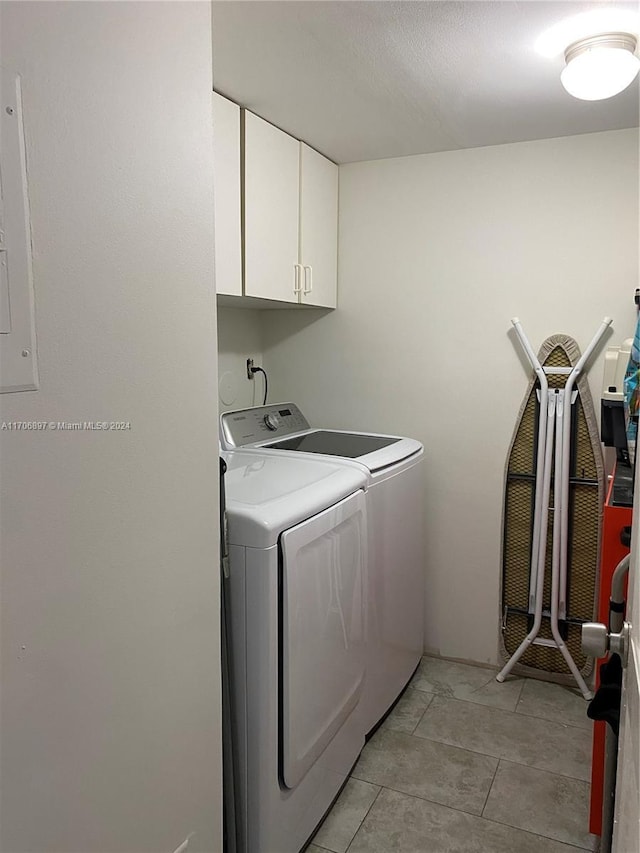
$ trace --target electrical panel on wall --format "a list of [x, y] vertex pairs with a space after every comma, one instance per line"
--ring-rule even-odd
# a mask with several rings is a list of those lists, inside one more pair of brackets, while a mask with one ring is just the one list
[[25, 147], [22, 118], [22, 106], [19, 76], [0, 67], [0, 392], [38, 390], [38, 381], [31, 260], [31, 244]]

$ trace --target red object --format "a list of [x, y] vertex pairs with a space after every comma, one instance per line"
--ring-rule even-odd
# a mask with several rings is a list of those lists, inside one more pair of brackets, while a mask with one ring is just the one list
[[[612, 506], [613, 477], [610, 482], [604, 508], [599, 587], [597, 620], [608, 625], [609, 617], [609, 603], [612, 575], [619, 562], [630, 550], [620, 543], [620, 534], [623, 528], [632, 524], [632, 507]], [[593, 725], [593, 738], [589, 829], [592, 834], [601, 835], [602, 828], [603, 785], [604, 777], [604, 751], [606, 723], [597, 720]], [[600, 667], [605, 661], [597, 661], [596, 676], [596, 690], [600, 682]]]

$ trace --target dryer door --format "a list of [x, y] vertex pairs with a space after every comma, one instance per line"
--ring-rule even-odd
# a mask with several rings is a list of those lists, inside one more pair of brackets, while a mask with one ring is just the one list
[[327, 510], [285, 532], [281, 537], [281, 658], [280, 674], [281, 718], [281, 781], [289, 788], [294, 788], [312, 766], [355, 708], [362, 690], [365, 663], [364, 592], [367, 541], [364, 491], [358, 491]]

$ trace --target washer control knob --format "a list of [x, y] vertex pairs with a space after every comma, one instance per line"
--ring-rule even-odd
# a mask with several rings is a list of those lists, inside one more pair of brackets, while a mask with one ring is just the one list
[[272, 431], [277, 430], [279, 426], [279, 422], [278, 418], [275, 414], [269, 413], [264, 416], [264, 422], [268, 429]]

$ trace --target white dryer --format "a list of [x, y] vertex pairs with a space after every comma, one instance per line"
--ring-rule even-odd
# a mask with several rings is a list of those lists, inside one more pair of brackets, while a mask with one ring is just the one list
[[425, 576], [423, 530], [424, 452], [421, 442], [405, 437], [312, 428], [298, 407], [291, 402], [222, 413], [220, 421], [220, 441], [223, 449], [241, 448], [247, 451], [275, 454], [281, 457], [334, 460], [351, 467], [356, 461], [367, 474], [367, 507], [370, 557], [367, 578], [367, 673], [365, 691], [359, 712], [365, 734], [373, 731], [397, 699], [418, 666], [424, 647], [424, 618]]
[[240, 777], [239, 805], [243, 835], [239, 848], [247, 853], [298, 853], [316, 829], [342, 787], [365, 741], [356, 709], [363, 691], [365, 670], [365, 580], [367, 544], [365, 494], [366, 477], [359, 466], [299, 457], [236, 452], [224, 454], [228, 466], [225, 478], [229, 556], [232, 673]]

